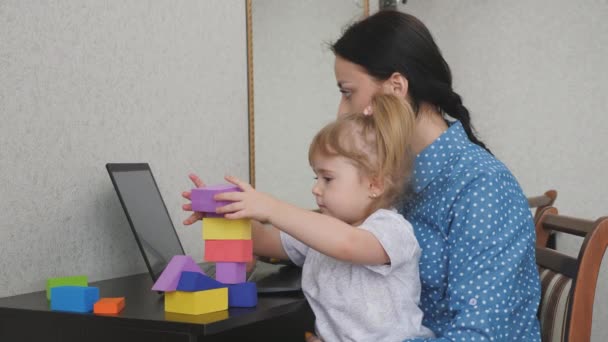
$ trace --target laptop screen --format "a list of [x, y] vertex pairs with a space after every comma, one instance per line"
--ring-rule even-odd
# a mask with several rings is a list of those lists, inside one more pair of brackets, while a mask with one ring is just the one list
[[106, 166], [128, 220], [147, 265], [149, 271], [155, 281], [174, 255], [181, 255], [185, 254], [158, 188], [148, 164], [107, 164]]

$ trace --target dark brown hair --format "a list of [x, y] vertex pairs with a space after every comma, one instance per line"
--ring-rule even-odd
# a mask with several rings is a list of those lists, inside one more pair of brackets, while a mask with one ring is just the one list
[[489, 151], [485, 144], [479, 140], [475, 134], [468, 109], [463, 105], [461, 97], [452, 88], [452, 76], [449, 66], [443, 57], [430, 32], [422, 22], [412, 15], [392, 10], [383, 10], [352, 25], [344, 33], [332, 46], [333, 52], [338, 56], [363, 67], [369, 75], [378, 80], [387, 80], [393, 73], [398, 72], [408, 80], [408, 94], [411, 99], [414, 112], [418, 111], [420, 103], [427, 102], [437, 107], [440, 112], [460, 121], [468, 137], [471, 141]]

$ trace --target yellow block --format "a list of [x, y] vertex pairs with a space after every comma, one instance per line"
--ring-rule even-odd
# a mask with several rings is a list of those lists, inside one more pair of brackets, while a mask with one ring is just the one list
[[228, 309], [228, 287], [216, 289], [192, 292], [177, 291], [171, 292], [165, 292], [165, 312], [171, 312], [185, 314], [197, 315], [219, 311]]
[[165, 312], [165, 319], [169, 321], [189, 323], [202, 324], [208, 324], [227, 319], [230, 317], [227, 309], [220, 311], [198, 315], [183, 314], [170, 312]]
[[203, 227], [202, 232], [203, 240], [251, 240], [251, 221], [248, 219], [231, 220], [223, 218], [203, 218], [202, 223]]

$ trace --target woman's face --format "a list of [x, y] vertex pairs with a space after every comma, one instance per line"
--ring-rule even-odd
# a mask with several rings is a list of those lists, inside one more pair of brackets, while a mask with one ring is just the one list
[[364, 108], [370, 105], [373, 95], [382, 89], [383, 82], [376, 80], [369, 75], [364, 68], [343, 58], [336, 56], [335, 61], [335, 75], [338, 87], [342, 95], [340, 101], [338, 111], [338, 116], [349, 113], [362, 112]]

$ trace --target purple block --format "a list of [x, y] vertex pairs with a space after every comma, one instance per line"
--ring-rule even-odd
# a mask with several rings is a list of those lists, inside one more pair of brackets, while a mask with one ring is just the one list
[[216, 262], [216, 280], [222, 283], [227, 284], [234, 284], [241, 283], [245, 282], [246, 278], [246, 263], [240, 262]]
[[223, 218], [225, 217], [224, 214], [213, 213], [207, 212], [206, 214], [205, 212], [205, 217], [210, 218]]
[[191, 199], [192, 207], [193, 211], [209, 213], [216, 213], [216, 208], [232, 203], [228, 201], [216, 201], [212, 198], [217, 194], [227, 192], [235, 192], [240, 190], [237, 186], [230, 184], [219, 184], [221, 185], [216, 185], [193, 189], [191, 191]]
[[228, 285], [228, 293], [229, 307], [252, 307], [256, 306], [258, 301], [256, 284], [252, 282], [246, 282], [238, 284], [232, 284]]
[[180, 255], [176, 255], [170, 261], [153, 286], [151, 290], [158, 291], [175, 291], [177, 287], [182, 272], [186, 271], [191, 272], [204, 273], [201, 269], [190, 256]]
[[195, 272], [182, 272], [177, 286], [177, 290], [180, 291], [193, 292], [213, 289], [226, 287], [226, 285], [208, 276], [201, 273]]

